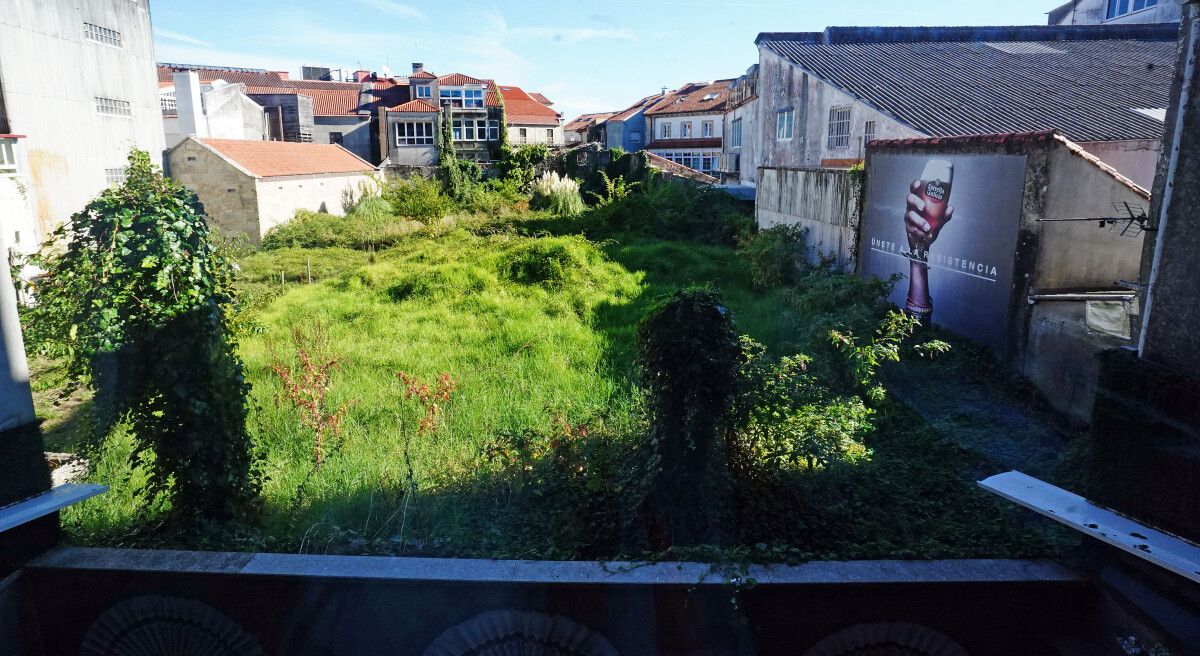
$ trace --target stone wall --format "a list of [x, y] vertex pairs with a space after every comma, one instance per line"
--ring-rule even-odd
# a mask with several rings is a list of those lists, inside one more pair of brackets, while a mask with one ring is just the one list
[[254, 177], [243, 172], [215, 153], [192, 139], [186, 139], [168, 153], [169, 174], [175, 179], [197, 194], [205, 209], [209, 222], [227, 234], [247, 234], [256, 244], [261, 234], [258, 216], [258, 200]]

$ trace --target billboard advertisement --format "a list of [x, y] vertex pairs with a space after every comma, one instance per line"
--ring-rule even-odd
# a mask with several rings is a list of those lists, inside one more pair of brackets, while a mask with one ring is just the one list
[[1025, 155], [923, 155], [874, 153], [867, 174], [867, 199], [861, 226], [859, 273], [887, 278], [898, 273], [904, 278], [895, 285], [891, 299], [898, 307], [1002, 353], [1005, 343], [1008, 310], [1025, 175]]

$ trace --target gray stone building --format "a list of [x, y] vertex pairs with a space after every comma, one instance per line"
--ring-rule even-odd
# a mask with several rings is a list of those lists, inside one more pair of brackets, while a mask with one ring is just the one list
[[364, 186], [374, 185], [376, 168], [339, 145], [266, 141], [207, 139], [190, 136], [169, 151], [168, 159], [172, 176], [197, 194], [204, 206], [209, 220], [227, 234], [245, 234], [255, 245], [273, 227], [293, 218], [298, 209], [342, 215], [345, 205], [359, 196]]
[[37, 241], [83, 206], [104, 188], [122, 180], [130, 147], [146, 150], [156, 162], [160, 159], [164, 142], [158, 97], [156, 91], [149, 0], [5, 0], [0, 15], [0, 134], [20, 134], [28, 199], [38, 234], [20, 237]]
[[1175, 25], [1097, 25], [1091, 26], [832, 28], [816, 33], [763, 33], [758, 36], [761, 165], [775, 167], [848, 167], [862, 160], [866, 143], [874, 139], [920, 138], [1056, 129], [1145, 188], [1152, 182], [1172, 73], [1176, 32]]
[[759, 128], [758, 72], [759, 68], [755, 63], [744, 74], [729, 84], [729, 96], [724, 116], [724, 136], [719, 170], [722, 180], [727, 184], [745, 187], [757, 186], [757, 170], [761, 145], [761, 132]]

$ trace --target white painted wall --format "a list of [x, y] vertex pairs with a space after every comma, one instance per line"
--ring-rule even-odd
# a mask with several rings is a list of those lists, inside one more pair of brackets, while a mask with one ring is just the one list
[[1106, 20], [1107, 8], [1109, 0], [1076, 0], [1073, 12], [1067, 12], [1057, 24], [1064, 25], [1111, 24], [1130, 23], [1150, 23], [1173, 22], [1179, 21], [1181, 17], [1181, 7], [1180, 0], [1159, 0], [1156, 6], [1127, 14], [1110, 20]]
[[[535, 144], [560, 145], [565, 143], [561, 126], [531, 125], [517, 125], [509, 124], [508, 129], [508, 135], [509, 143], [513, 145], [528, 144]], [[521, 134], [522, 129], [526, 131], [526, 136], [523, 141]], [[552, 131], [552, 136], [548, 135], [548, 130]]]
[[[11, 132], [29, 136], [25, 145], [29, 164], [30, 200], [42, 236], [82, 207], [107, 186], [105, 169], [125, 167], [128, 151], [133, 145], [149, 152], [153, 161], [160, 161], [164, 145], [148, 0], [3, 0], [0, 23], [0, 81]], [[120, 31], [123, 40], [120, 48], [84, 39], [84, 21]], [[95, 96], [129, 101], [132, 116], [101, 115], [95, 110]]]
[[[762, 136], [758, 126], [760, 102], [756, 98], [733, 109], [724, 116], [725, 133], [729, 137], [723, 139], [723, 152], [739, 155], [739, 168], [736, 179], [729, 182], [747, 186], [756, 186]], [[735, 148], [732, 143], [732, 123], [736, 119], [741, 119], [741, 145]]]
[[298, 209], [325, 212], [335, 215], [344, 215], [343, 202], [349, 197], [356, 200], [361, 196], [361, 185], [374, 186], [377, 179], [368, 173], [340, 174], [262, 178], [256, 180], [259, 226], [259, 239], [273, 227], [292, 219]]
[[[690, 123], [692, 132], [688, 138], [702, 138], [702, 122], [707, 121], [713, 121], [713, 133], [712, 138], [721, 138], [724, 133], [724, 114], [698, 114], [694, 115], [678, 116], [673, 115], [665, 116], [648, 116], [648, 123], [651, 130], [651, 138], [647, 141], [651, 142], [662, 139], [683, 139], [682, 123]], [[671, 124], [671, 137], [664, 137], [662, 133], [663, 124]]]
[[[23, 150], [23, 139], [9, 140], [13, 144], [17, 162], [17, 174], [0, 173], [0, 231], [9, 248], [23, 255], [31, 254], [37, 250], [40, 242], [40, 234], [30, 201], [30, 182], [27, 176], [27, 163]], [[0, 255], [9, 252], [3, 250]]]

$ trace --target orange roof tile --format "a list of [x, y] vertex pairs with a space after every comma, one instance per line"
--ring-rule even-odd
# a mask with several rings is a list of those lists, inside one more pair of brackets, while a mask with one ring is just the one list
[[436, 75], [427, 71], [419, 71], [408, 76], [409, 78], [426, 79], [438, 79]]
[[547, 97], [540, 93], [533, 92], [529, 94], [533, 99], [543, 104], [551, 107], [554, 103], [547, 98]]
[[583, 114], [568, 123], [564, 127], [564, 131], [583, 131], [593, 126], [604, 122], [616, 114], [615, 112], [603, 112], [601, 113], [593, 113]]
[[691, 83], [673, 92], [669, 93], [667, 97], [645, 111], [646, 115], [663, 115], [693, 113], [717, 113], [722, 112], [730, 96], [728, 87], [732, 79], [726, 79], [705, 83]]
[[499, 91], [503, 98], [505, 106], [506, 120], [509, 125], [536, 125], [557, 126], [560, 122], [560, 115], [556, 111], [534, 99], [521, 88], [513, 86], [498, 86]]
[[233, 162], [256, 177], [269, 177], [342, 173], [368, 173], [378, 170], [338, 144], [297, 143], [291, 142], [220, 139], [188, 137], [196, 140], [228, 160]]
[[420, 99], [416, 99], [399, 105], [388, 108], [388, 111], [395, 112], [417, 112], [438, 113], [439, 109], [430, 103]]
[[444, 75], [437, 78], [441, 85], [452, 86], [460, 86], [470, 84], [485, 84], [484, 80], [457, 73]]
[[641, 109], [651, 107], [665, 96], [660, 93], [643, 98], [624, 110], [611, 117], [610, 120], [617, 121], [623, 121], [629, 119]]

